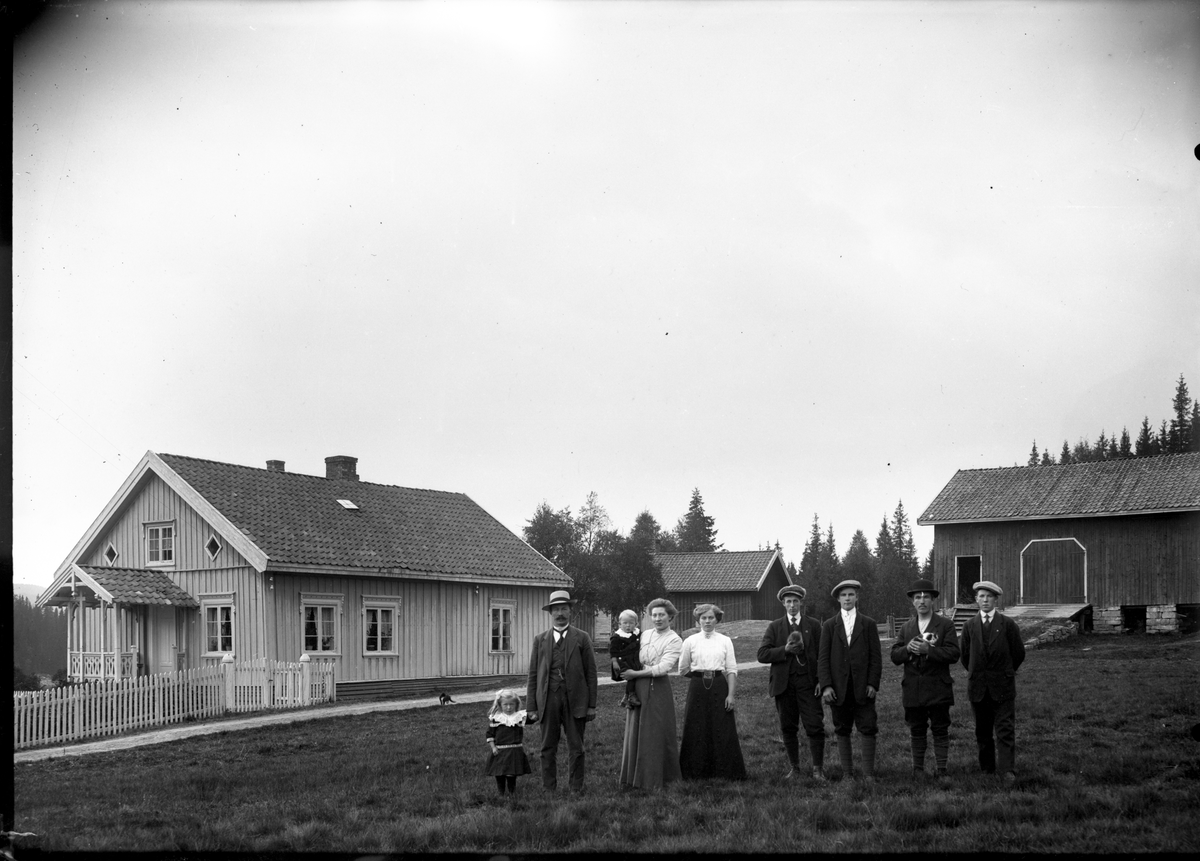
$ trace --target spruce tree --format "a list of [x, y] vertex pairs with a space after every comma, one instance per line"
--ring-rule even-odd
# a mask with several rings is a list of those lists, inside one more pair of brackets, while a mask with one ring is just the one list
[[1039, 454], [1036, 439], [1033, 442], [1027, 463], [1027, 466], [1033, 467], [1039, 465]]
[[1120, 458], [1125, 459], [1131, 457], [1131, 440], [1127, 428], [1123, 427], [1120, 439], [1118, 454]]
[[1140, 457], [1145, 457], [1153, 455], [1153, 433], [1147, 416], [1145, 416], [1142, 423], [1135, 445], [1135, 456]]
[[1059, 464], [1069, 464], [1073, 462], [1072, 457], [1071, 449], [1067, 441], [1065, 439], [1060, 453], [1059, 460]]
[[717, 531], [714, 527], [714, 519], [706, 514], [703, 506], [703, 502], [699, 489], [694, 488], [687, 513], [677, 522], [676, 533], [680, 552], [710, 552], [722, 549], [723, 545], [717, 544], [715, 540]]
[[1193, 401], [1191, 420], [1191, 432], [1190, 451], [1195, 452], [1200, 452], [1200, 398]]
[[1191, 437], [1190, 414], [1189, 406], [1191, 402], [1187, 385], [1181, 372], [1178, 382], [1175, 395], [1172, 402], [1174, 416], [1171, 420], [1169, 434], [1169, 446], [1166, 450], [1172, 453], [1185, 453], [1190, 447]]

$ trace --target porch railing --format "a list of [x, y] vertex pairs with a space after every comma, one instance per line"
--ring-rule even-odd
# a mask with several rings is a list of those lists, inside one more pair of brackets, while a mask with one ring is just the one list
[[226, 713], [301, 707], [335, 700], [334, 663], [319, 661], [280, 662], [263, 659], [237, 664], [229, 656], [217, 666], [133, 678], [99, 680], [36, 692], [14, 692], [14, 749], [75, 742], [185, 721], [216, 717]]
[[88, 681], [118, 678], [117, 668], [119, 660], [120, 678], [130, 678], [136, 675], [137, 661], [137, 652], [97, 652], [69, 651], [68, 656], [68, 674], [71, 679], [78, 681]]

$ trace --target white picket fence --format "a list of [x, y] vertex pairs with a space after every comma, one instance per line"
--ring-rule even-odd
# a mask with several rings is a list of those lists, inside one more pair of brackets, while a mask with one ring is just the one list
[[226, 713], [302, 707], [336, 700], [333, 662], [313, 662], [304, 657], [298, 662], [283, 662], [261, 659], [237, 664], [228, 656], [217, 666], [120, 680], [97, 681], [38, 692], [14, 692], [14, 749], [79, 741], [190, 720], [216, 717]]

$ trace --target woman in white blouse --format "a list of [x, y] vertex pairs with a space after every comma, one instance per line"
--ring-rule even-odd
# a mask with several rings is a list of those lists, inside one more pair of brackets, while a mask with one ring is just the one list
[[654, 627], [642, 631], [640, 639], [640, 656], [643, 670], [625, 670], [622, 674], [626, 680], [633, 679], [642, 706], [627, 711], [620, 777], [620, 784], [645, 789], [655, 789], [681, 778], [676, 727], [676, 718], [670, 675], [676, 669], [683, 644], [681, 637], [669, 627], [676, 614], [676, 608], [667, 599], [657, 598], [648, 604], [648, 615]]
[[735, 718], [735, 694], [737, 683], [736, 657], [731, 639], [715, 630], [718, 622], [723, 618], [723, 611], [715, 604], [700, 604], [692, 611], [701, 630], [684, 640], [679, 663], [680, 674], [691, 679], [686, 706], [680, 752], [680, 766], [683, 779], [724, 778], [738, 780], [746, 779], [747, 775], [738, 739]]

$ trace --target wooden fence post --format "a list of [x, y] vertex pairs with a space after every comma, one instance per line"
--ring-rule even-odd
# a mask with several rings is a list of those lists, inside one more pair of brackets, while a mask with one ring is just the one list
[[300, 706], [307, 706], [311, 705], [311, 657], [306, 653], [300, 657], [300, 680], [301, 688], [299, 702]]
[[224, 685], [225, 695], [224, 712], [235, 710], [236, 703], [235, 699], [234, 670], [233, 664], [234, 660], [232, 654], [226, 653], [223, 657], [221, 663], [224, 676]]

